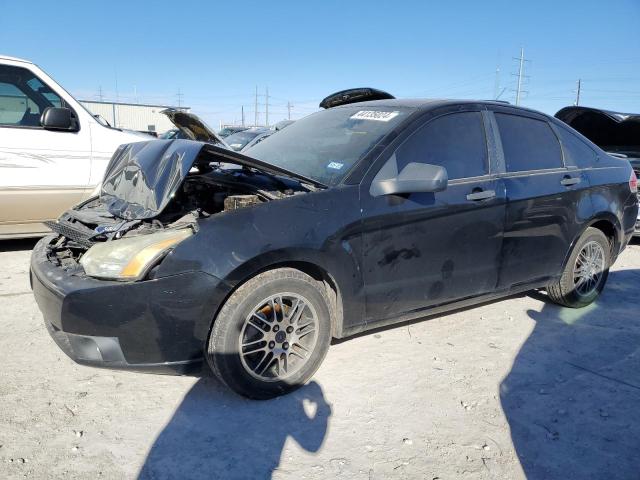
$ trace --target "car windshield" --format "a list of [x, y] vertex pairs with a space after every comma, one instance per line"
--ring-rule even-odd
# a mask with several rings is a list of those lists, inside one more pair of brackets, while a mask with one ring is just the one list
[[257, 136], [265, 132], [259, 130], [255, 131], [246, 130], [240, 132], [234, 133], [230, 135], [225, 138], [225, 142], [234, 150], [239, 151], [247, 145], [251, 141]]
[[249, 149], [246, 154], [257, 159], [286, 169], [330, 186], [338, 184], [355, 164], [365, 156], [382, 138], [411, 113], [413, 109], [405, 107], [390, 107], [355, 105], [321, 111], [297, 121]]

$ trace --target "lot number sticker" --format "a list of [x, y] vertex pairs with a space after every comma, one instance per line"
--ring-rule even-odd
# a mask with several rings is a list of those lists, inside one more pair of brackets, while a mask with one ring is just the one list
[[398, 111], [387, 112], [385, 111], [359, 111], [350, 117], [350, 119], [361, 120], [367, 120], [387, 122], [399, 115]]

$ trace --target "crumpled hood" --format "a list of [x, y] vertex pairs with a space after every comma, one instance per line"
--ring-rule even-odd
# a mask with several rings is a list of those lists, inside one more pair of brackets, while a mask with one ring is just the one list
[[230, 163], [257, 169], [270, 174], [287, 176], [308, 184], [325, 187], [324, 185], [314, 180], [227, 149], [207, 143], [180, 139], [172, 140], [155, 140], [122, 145], [115, 152], [106, 170], [100, 193], [100, 197], [110, 213], [125, 220], [149, 219], [159, 215], [167, 206], [192, 168], [201, 165], [207, 166], [212, 162]]
[[165, 208], [171, 197], [177, 190], [193, 165], [202, 145], [201, 143], [182, 140], [158, 141], [140, 142], [123, 145], [116, 150], [107, 168], [101, 187], [100, 197], [112, 214], [125, 219], [138, 219], [151, 218], [157, 215]]
[[621, 113], [593, 108], [574, 106], [562, 108], [554, 116], [566, 123], [597, 145], [605, 150], [623, 153], [640, 152], [640, 114]]

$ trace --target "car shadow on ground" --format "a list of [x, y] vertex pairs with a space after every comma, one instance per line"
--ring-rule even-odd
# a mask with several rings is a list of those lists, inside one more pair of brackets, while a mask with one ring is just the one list
[[32, 250], [35, 245], [41, 238], [24, 238], [26, 239], [4, 240], [0, 240], [0, 252], [6, 252], [19, 251]]
[[[529, 479], [640, 478], [640, 365], [640, 269], [630, 269], [612, 272], [603, 293], [595, 303], [582, 309], [568, 309], [547, 302], [540, 312], [529, 309], [528, 314], [535, 322], [534, 330], [523, 345], [514, 361], [512, 368], [501, 384], [500, 393], [503, 410], [510, 426], [513, 443], [525, 474]], [[532, 292], [531, 297], [543, 299], [546, 295]]]
[[156, 439], [139, 474], [139, 479], [147, 480], [154, 479], [269, 479], [279, 464], [285, 441], [290, 437], [309, 453], [319, 451], [327, 431], [331, 411], [319, 384], [313, 381], [293, 393], [269, 401], [254, 401], [242, 398], [232, 393], [212, 377], [199, 380], [187, 394], [169, 422]]

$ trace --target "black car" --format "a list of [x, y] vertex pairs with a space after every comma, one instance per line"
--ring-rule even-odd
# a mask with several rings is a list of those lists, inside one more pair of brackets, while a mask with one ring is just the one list
[[122, 146], [110, 162], [100, 195], [66, 212], [52, 227], [56, 233], [39, 241], [30, 260], [32, 288], [50, 333], [60, 348], [80, 364], [114, 368], [187, 373], [207, 362], [220, 379], [239, 394], [268, 399], [304, 384], [320, 365], [332, 339], [537, 288], [545, 288], [551, 300], [571, 308], [591, 303], [604, 288], [609, 268], [631, 238], [637, 214], [637, 180], [628, 162], [611, 156], [560, 121], [540, 113], [495, 102], [453, 101], [415, 101], [388, 99], [335, 106], [306, 117], [251, 148], [251, 157], [206, 143], [184, 140], [159, 140]]

